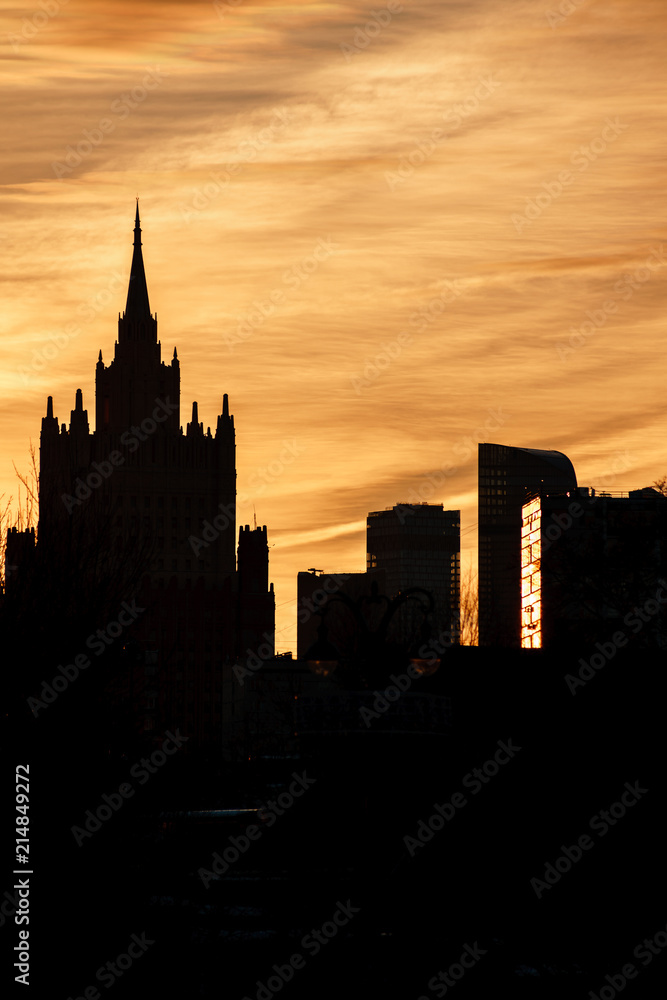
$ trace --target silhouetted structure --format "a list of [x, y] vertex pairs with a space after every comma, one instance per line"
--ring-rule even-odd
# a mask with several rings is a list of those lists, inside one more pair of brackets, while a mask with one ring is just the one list
[[[80, 388], [68, 425], [59, 426], [50, 396], [40, 438], [40, 504], [37, 548], [50, 559], [54, 575], [67, 566], [82, 576], [82, 593], [71, 594], [74, 610], [112, 575], [118, 580], [120, 598], [128, 603], [135, 598], [140, 611], [120, 618], [123, 643], [132, 634], [128, 669], [115, 676], [108, 691], [115, 705], [147, 736], [159, 737], [168, 728], [179, 727], [197, 744], [221, 745], [227, 710], [223, 703], [223, 669], [249, 647], [274, 639], [274, 593], [269, 581], [266, 526], [240, 529], [237, 573], [235, 543], [235, 429], [226, 394], [214, 434], [199, 421], [196, 401], [185, 434], [180, 426], [180, 369], [176, 348], [169, 366], [161, 361], [161, 345], [157, 338], [157, 314], [151, 315], [141, 247], [141, 230], [137, 204], [132, 263], [125, 311], [119, 319], [114, 359], [105, 367], [100, 350], [96, 371], [96, 428], [91, 433]], [[34, 535], [12, 532], [7, 553], [27, 570], [34, 547]]]
[[[385, 571], [387, 593], [393, 595], [413, 587], [420, 587], [431, 593], [434, 603], [431, 625], [431, 634], [447, 643], [456, 644], [459, 639], [460, 553], [460, 511], [444, 510], [442, 504], [421, 503], [417, 504], [399, 504], [388, 510], [369, 512], [367, 520], [367, 570], [379, 569]], [[407, 605], [402, 616], [408, 631], [411, 612]]]
[[663, 582], [667, 567], [667, 498], [652, 488], [620, 493], [598, 493], [587, 488], [532, 498], [523, 507], [521, 559], [522, 646], [571, 651], [590, 656], [600, 643], [614, 655], [630, 642], [634, 646], [659, 649], [666, 646], [665, 617], [667, 606], [667, 583]]
[[478, 447], [478, 479], [479, 635], [479, 646], [520, 646], [521, 623], [520, 578], [520, 541], [522, 518], [522, 506], [530, 493], [576, 489], [576, 476], [571, 461], [562, 452], [528, 449], [481, 443]]
[[314, 570], [297, 573], [297, 655], [299, 659], [304, 659], [317, 639], [323, 608], [327, 605], [327, 618], [328, 628], [339, 640], [344, 642], [350, 631], [350, 615], [343, 601], [329, 602], [334, 595], [343, 595], [355, 602], [370, 594], [372, 581], [376, 582], [381, 593], [386, 593], [386, 575], [380, 571], [335, 574]]
[[[425, 622], [422, 602], [418, 600], [405, 601], [396, 611], [387, 634], [390, 641], [407, 649], [420, 637], [422, 642], [426, 633], [446, 646], [459, 643], [460, 546], [460, 511], [443, 511], [443, 504], [400, 504], [382, 511], [370, 512], [367, 519], [367, 573], [326, 574], [316, 570], [298, 573], [298, 657], [305, 657], [319, 635], [320, 618], [326, 609], [327, 634], [342, 656], [345, 649], [350, 656], [359, 631], [355, 620], [361, 612], [361, 603], [368, 597], [362, 616], [373, 618], [370, 600], [372, 588], [390, 600], [417, 587], [429, 594], [434, 605]], [[374, 630], [370, 618], [364, 626]]]

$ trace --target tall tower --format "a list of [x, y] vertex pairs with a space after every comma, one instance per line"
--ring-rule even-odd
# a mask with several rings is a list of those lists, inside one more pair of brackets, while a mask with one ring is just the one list
[[128, 586], [144, 611], [131, 630], [138, 653], [137, 668], [116, 686], [117, 701], [132, 706], [132, 720], [145, 733], [159, 733], [178, 725], [198, 742], [215, 744], [223, 737], [222, 674], [224, 665], [274, 634], [274, 596], [268, 584], [268, 552], [266, 528], [244, 531], [237, 573], [235, 510], [236, 486], [234, 421], [225, 393], [214, 434], [200, 422], [197, 401], [184, 433], [180, 423], [180, 366], [175, 347], [170, 365], [161, 361], [161, 345], [157, 337], [157, 314], [151, 314], [142, 250], [140, 219], [137, 203], [132, 261], [125, 310], [119, 318], [113, 361], [106, 367], [100, 350], [96, 368], [96, 427], [91, 433], [79, 388], [69, 426], [59, 425], [49, 396], [40, 439], [40, 508], [38, 545], [83, 568], [94, 566], [94, 577], [85, 578], [90, 592], [115, 573]]
[[[367, 516], [367, 569], [385, 571], [387, 593], [393, 596], [412, 587], [422, 587], [433, 595], [434, 606], [432, 621], [432, 636], [446, 645], [458, 644], [460, 635], [460, 511], [445, 511], [442, 504], [421, 503], [396, 505], [393, 509], [371, 512]], [[406, 622], [409, 616], [408, 608], [401, 612]]]
[[118, 319], [118, 334], [113, 362], [106, 369], [100, 357], [96, 370], [96, 431], [121, 433], [149, 417], [156, 404], [155, 400], [167, 396], [175, 407], [167, 416], [164, 428], [178, 432], [180, 427], [180, 371], [176, 349], [170, 367], [161, 361], [161, 345], [157, 338], [157, 314], [151, 315], [143, 258], [138, 202], [135, 219], [133, 253], [125, 311]]
[[479, 645], [520, 647], [521, 641], [521, 597], [520, 592], [522, 507], [528, 496], [550, 491], [573, 490], [577, 487], [575, 471], [569, 458], [561, 452], [511, 447], [481, 442], [478, 447], [478, 523]]

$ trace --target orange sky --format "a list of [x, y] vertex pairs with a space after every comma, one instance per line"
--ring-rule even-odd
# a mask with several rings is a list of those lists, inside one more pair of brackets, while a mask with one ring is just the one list
[[166, 361], [177, 345], [182, 374], [182, 421], [196, 398], [202, 422], [213, 427], [225, 391], [236, 420], [238, 488], [249, 497], [237, 520], [267, 524], [278, 611], [277, 650], [295, 649], [296, 572], [312, 566], [338, 572], [365, 568], [365, 513], [418, 497], [462, 510], [464, 565], [475, 557], [477, 441], [565, 451], [583, 484], [622, 490], [647, 485], [666, 472], [664, 374], [660, 365], [667, 270], [663, 228], [667, 7], [656, 0], [410, 0], [383, 4], [282, 2], [157, 3], [36, 0], [0, 13], [3, 48], [2, 284], [0, 493], [17, 493], [12, 463], [27, 468], [29, 441], [37, 443], [49, 393], [60, 421], [68, 421], [78, 387], [94, 423], [94, 369], [99, 349], [110, 362], [130, 264], [135, 194], [140, 194], [146, 276]]

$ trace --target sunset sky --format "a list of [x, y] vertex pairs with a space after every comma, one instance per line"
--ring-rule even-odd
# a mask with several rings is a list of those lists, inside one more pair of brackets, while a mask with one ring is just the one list
[[37, 445], [48, 394], [60, 422], [68, 421], [78, 387], [94, 427], [94, 371], [99, 349], [109, 364], [127, 291], [135, 200], [139, 194], [148, 289], [166, 362], [178, 348], [182, 377], [181, 418], [184, 425], [197, 399], [200, 421], [213, 428], [226, 392], [237, 428], [238, 522], [268, 525], [271, 576], [276, 588], [278, 650], [296, 649], [296, 572], [312, 567], [340, 573], [365, 568], [365, 514], [406, 500], [425, 499], [462, 512], [463, 566], [476, 562], [477, 441], [565, 451], [582, 485], [621, 490], [643, 487], [667, 472], [664, 340], [667, 258], [664, 224], [667, 5], [657, 0], [417, 0], [381, 4], [237, 0], [217, 3], [27, 0], [2, 10], [3, 76], [1, 427], [0, 494], [17, 494], [13, 463], [26, 470], [30, 441]]

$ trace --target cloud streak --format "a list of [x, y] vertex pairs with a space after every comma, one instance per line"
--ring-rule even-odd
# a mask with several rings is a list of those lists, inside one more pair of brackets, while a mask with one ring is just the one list
[[[8, 41], [1, 73], [12, 95], [5, 112], [5, 132], [12, 137], [0, 174], [4, 226], [0, 245], [4, 327], [0, 345], [3, 441], [0, 492], [17, 493], [11, 461], [22, 467], [51, 393], [59, 420], [67, 419], [78, 386], [92, 416], [96, 353], [111, 356], [124, 289], [85, 321], [79, 309], [96, 301], [115, 273], [129, 273], [134, 196], [140, 194], [146, 267], [152, 307], [157, 310], [164, 357], [179, 347], [184, 414], [196, 398], [204, 425], [214, 425], [223, 392], [228, 392], [237, 427], [239, 487], [291, 436], [304, 444], [304, 456], [256, 500], [258, 519], [268, 527], [278, 604], [291, 599], [296, 572], [310, 565], [349, 570], [365, 568], [364, 522], [367, 511], [392, 506], [451, 456], [453, 445], [484, 423], [489, 408], [505, 405], [511, 416], [496, 438], [508, 444], [565, 450], [585, 484], [627, 449], [633, 461], [618, 489], [645, 485], [664, 472], [663, 386], [655, 356], [661, 351], [666, 272], [661, 268], [565, 360], [556, 351], [660, 243], [664, 180], [660, 128], [665, 115], [664, 38], [667, 12], [653, 2], [589, 0], [552, 29], [543, 9], [525, 1], [411, 2], [347, 63], [340, 49], [372, 15], [358, 3], [240, 3], [219, 17], [214, 4], [131, 3], [94, 1], [82, 7], [67, 3], [15, 52]], [[230, 354], [224, 337], [325, 237], [340, 247]], [[432, 500], [461, 508], [467, 556], [475, 542], [476, 460], [471, 456]], [[413, 336], [397, 358], [358, 395], [349, 379], [405, 329]], [[70, 173], [55, 177], [51, 165], [106, 116], [116, 124]], [[81, 332], [26, 385], [19, 370], [75, 321]], [[519, 232], [511, 220], [565, 169], [575, 178]], [[571, 159], [615, 118], [629, 126], [582, 170]], [[161, 67], [163, 81], [121, 119], [110, 106], [139, 85], [150, 67]], [[241, 166], [187, 221], [180, 208], [234, 162]], [[410, 322], [448, 283], [462, 290], [431, 323]], [[294, 610], [287, 604], [278, 625], [284, 648], [294, 648]], [[0, 33], [17, 33], [28, 10], [0, 13]], [[473, 109], [474, 89], [489, 75], [500, 85]], [[384, 176], [404, 162], [413, 172], [391, 191]], [[277, 109], [284, 109], [288, 124], [261, 143]], [[439, 127], [443, 134], [422, 161], [415, 153]]]

